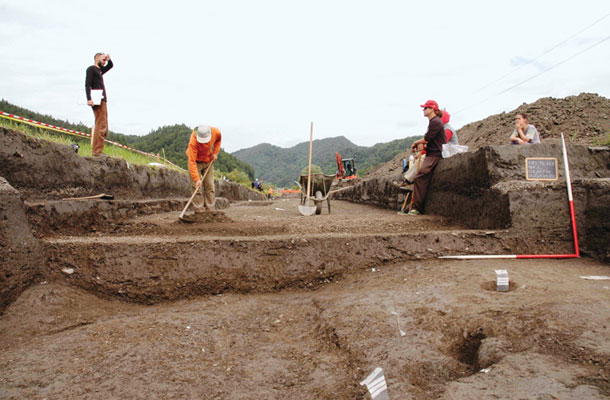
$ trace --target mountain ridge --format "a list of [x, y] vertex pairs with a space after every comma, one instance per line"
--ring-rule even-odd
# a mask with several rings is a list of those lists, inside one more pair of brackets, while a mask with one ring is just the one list
[[[359, 172], [362, 173], [376, 165], [389, 161], [397, 154], [403, 151], [421, 136], [412, 136], [383, 143], [378, 143], [370, 147], [357, 145], [342, 135], [335, 137], [314, 140], [312, 144], [313, 149], [312, 164], [319, 165], [325, 174], [334, 174], [336, 170], [336, 155], [337, 151], [343, 158], [354, 158]], [[309, 142], [302, 142], [293, 146], [285, 148], [267, 143], [263, 143], [230, 153], [236, 158], [251, 165], [255, 168], [257, 177], [280, 186], [292, 186], [302, 168], [307, 165], [309, 153]]]

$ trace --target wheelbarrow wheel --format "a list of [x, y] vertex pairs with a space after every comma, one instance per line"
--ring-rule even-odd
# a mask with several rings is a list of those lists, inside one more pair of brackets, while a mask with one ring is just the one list
[[315, 210], [316, 215], [320, 215], [322, 210], [323, 196], [321, 191], [316, 191], [315, 195], [315, 199], [316, 211]]

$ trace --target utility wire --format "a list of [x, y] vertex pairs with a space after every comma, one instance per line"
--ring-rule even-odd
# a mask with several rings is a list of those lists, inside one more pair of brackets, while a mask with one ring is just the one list
[[603, 39], [599, 41], [577, 53], [546, 69], [535, 75], [516, 84], [508, 88], [497, 94], [500, 95], [505, 93], [543, 74], [558, 66], [559, 66], [570, 60], [591, 49], [610, 39], [610, 36], [608, 36]]
[[539, 76], [559, 66], [589, 50], [597, 46], [610, 39], [610, 36], [606, 36], [606, 37], [596, 42], [590, 46], [549, 67], [542, 71], [522, 81], [515, 84], [500, 92], [490, 96], [478, 102], [472, 104], [455, 112], [456, 115], [470, 108], [487, 101], [494, 97], [498, 96], [507, 92], [529, 81], [534, 79]]
[[587, 26], [571, 36], [557, 44], [553, 46], [533, 59], [530, 60], [497, 79], [476, 90], [472, 95], [476, 94], [494, 84], [500, 81], [518, 71], [522, 68], [530, 64], [544, 56], [560, 46], [566, 43], [588, 29], [597, 24], [606, 18], [610, 16], [610, 12], [605, 15], [591, 24]]

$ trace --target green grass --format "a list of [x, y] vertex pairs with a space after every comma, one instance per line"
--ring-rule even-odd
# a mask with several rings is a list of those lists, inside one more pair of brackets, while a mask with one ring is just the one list
[[[36, 127], [26, 124], [0, 118], [0, 126], [9, 129], [18, 131], [28, 136], [68, 146], [74, 143], [79, 145], [78, 155], [84, 157], [89, 157], [93, 154], [89, 138], [66, 134]], [[106, 143], [104, 147], [103, 153], [110, 157], [124, 159], [130, 164], [147, 165], [151, 162], [164, 164], [162, 159], [153, 158], [136, 152]], [[168, 168], [184, 172], [169, 164], [165, 164]]]
[[610, 146], [610, 134], [609, 134], [604, 138], [606, 139], [599, 137], [601, 138], [596, 138], [593, 140], [593, 144], [603, 146]]

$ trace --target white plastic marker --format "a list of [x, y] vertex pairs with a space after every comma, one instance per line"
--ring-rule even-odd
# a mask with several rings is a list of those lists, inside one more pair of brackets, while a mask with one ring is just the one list
[[366, 385], [369, 392], [373, 400], [389, 400], [389, 396], [387, 391], [387, 387], [383, 371], [380, 367], [376, 367], [374, 371], [366, 378], [359, 385]]
[[394, 311], [392, 311], [392, 314], [396, 316], [397, 324], [399, 330], [400, 336], [404, 336], [407, 334], [401, 329], [399, 320], [399, 316], [398, 312]]
[[496, 290], [500, 292], [505, 292], [509, 291], [509, 278], [507, 270], [495, 270], [495, 272], [497, 276], [497, 285]]
[[565, 258], [576, 258], [580, 257], [577, 230], [571, 184], [566, 145], [563, 133], [561, 133], [563, 158], [565, 169], [566, 182], [572, 227], [573, 238], [575, 251], [574, 254], [548, 254], [536, 255], [532, 254], [518, 255], [467, 255], [445, 256], [440, 256], [437, 258], [446, 259], [537, 259], [550, 258], [554, 259]]

